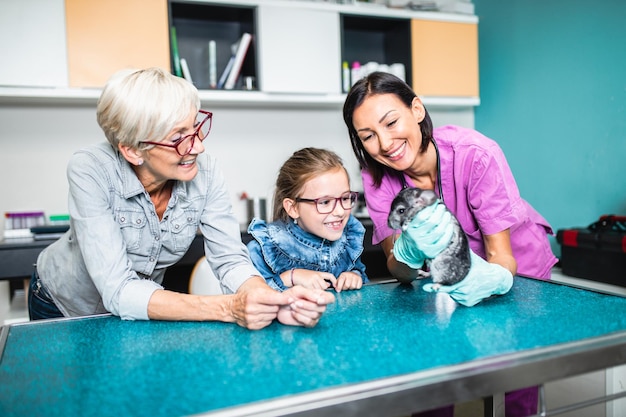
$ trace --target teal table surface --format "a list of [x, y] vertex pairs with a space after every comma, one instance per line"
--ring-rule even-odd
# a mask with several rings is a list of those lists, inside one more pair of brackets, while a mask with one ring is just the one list
[[[470, 308], [455, 304], [447, 295], [424, 293], [419, 282], [409, 285], [390, 283], [367, 286], [358, 291], [341, 292], [316, 328], [289, 327], [277, 323], [258, 331], [250, 331], [233, 324], [147, 321], [124, 321], [112, 316], [54, 320], [7, 326], [2, 329], [4, 347], [0, 364], [0, 416], [175, 416], [215, 412], [219, 415], [266, 415], [298, 414], [319, 407], [315, 415], [358, 415], [366, 407], [397, 411], [460, 400], [498, 390], [511, 389], [626, 362], [626, 299], [542, 281], [516, 277], [511, 291]], [[391, 404], [402, 404], [396, 410]]]

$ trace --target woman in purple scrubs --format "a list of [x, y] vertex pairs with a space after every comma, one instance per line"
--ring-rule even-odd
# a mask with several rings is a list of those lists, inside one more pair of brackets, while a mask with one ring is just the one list
[[[547, 235], [553, 233], [547, 221], [521, 197], [514, 178], [503, 153], [497, 143], [476, 131], [456, 126], [445, 126], [434, 129], [428, 112], [413, 90], [404, 82], [391, 74], [375, 72], [360, 80], [351, 89], [344, 104], [343, 113], [354, 152], [360, 164], [367, 208], [374, 225], [373, 243], [381, 245], [387, 257], [387, 268], [399, 281], [410, 282], [418, 276], [418, 271], [395, 259], [392, 249], [399, 235], [386, 224], [392, 200], [403, 187], [412, 187], [433, 190], [444, 204], [458, 219], [470, 242], [471, 249], [492, 267], [508, 270], [511, 274], [549, 280], [551, 271], [557, 260], [551, 250]], [[533, 387], [506, 394], [506, 416], [525, 416], [537, 413], [538, 389]], [[450, 407], [419, 415], [452, 416], [454, 408]]]

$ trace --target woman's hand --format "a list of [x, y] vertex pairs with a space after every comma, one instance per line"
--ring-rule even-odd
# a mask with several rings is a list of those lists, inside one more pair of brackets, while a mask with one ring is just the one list
[[421, 268], [426, 259], [432, 259], [447, 247], [452, 237], [454, 230], [454, 225], [452, 222], [452, 215], [447, 209], [443, 203], [438, 201], [420, 211], [412, 220], [406, 230], [403, 231], [396, 241], [393, 248], [393, 252], [395, 259], [414, 269]]
[[456, 302], [469, 307], [474, 306], [483, 300], [495, 295], [499, 295], [506, 294], [511, 288], [513, 284], [513, 276], [509, 270], [496, 263], [490, 263], [480, 257], [471, 250], [471, 267], [465, 278], [458, 283], [450, 286], [429, 283], [424, 285], [423, 289], [428, 292], [447, 292]]
[[380, 244], [387, 259], [386, 264], [388, 270], [394, 278], [395, 277], [400, 283], [409, 283], [420, 277], [419, 276], [419, 269], [414, 269], [399, 261], [394, 257], [393, 250], [395, 241], [399, 235], [394, 234], [384, 239]]
[[152, 294], [148, 306], [148, 317], [153, 320], [216, 321], [235, 323], [242, 327], [250, 329], [260, 329], [269, 325], [277, 318], [280, 308], [292, 304], [295, 298], [272, 289], [266, 283], [264, 279], [259, 276], [253, 276], [244, 282], [235, 294], [215, 295], [204, 295], [186, 294], [165, 290], [157, 290]]
[[290, 304], [288, 298], [281, 293], [270, 288], [261, 277], [252, 277], [245, 282], [232, 297], [229, 307], [229, 312], [232, 317], [234, 322], [243, 327], [250, 329], [260, 329], [269, 325], [277, 317], [280, 307], [286, 305]]
[[472, 264], [469, 273], [461, 282], [451, 286], [443, 286], [428, 284], [424, 285], [424, 290], [431, 292], [447, 292], [455, 301], [466, 306], [472, 306], [493, 295], [502, 295], [509, 291], [513, 283], [513, 277], [517, 270], [517, 264], [512, 252], [510, 241], [510, 229], [491, 235], [484, 235], [484, 238], [487, 260], [483, 259], [471, 251], [471, 260]]
[[315, 326], [325, 311], [327, 305], [335, 301], [334, 295], [325, 291], [309, 289], [299, 286], [289, 289], [281, 293], [270, 288], [261, 277], [253, 277], [245, 282], [233, 296], [233, 300], [230, 305], [230, 312], [236, 324], [249, 329], [260, 329], [269, 325], [274, 319], [278, 319], [282, 324], [310, 327]]
[[282, 295], [288, 295], [289, 305], [280, 307], [277, 317], [282, 324], [309, 327], [313, 327], [318, 323], [328, 304], [332, 303], [336, 300], [332, 293], [317, 289], [312, 290], [299, 285], [282, 292]]

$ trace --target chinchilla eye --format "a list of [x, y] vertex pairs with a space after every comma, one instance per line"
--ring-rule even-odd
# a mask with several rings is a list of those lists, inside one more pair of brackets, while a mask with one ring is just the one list
[[404, 214], [405, 210], [404, 208], [401, 208], [398, 210], [399, 214]]

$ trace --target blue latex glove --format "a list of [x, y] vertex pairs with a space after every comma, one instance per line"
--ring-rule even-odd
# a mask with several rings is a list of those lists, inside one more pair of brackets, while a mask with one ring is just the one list
[[421, 268], [426, 259], [432, 259], [447, 247], [452, 237], [454, 229], [454, 225], [451, 220], [452, 216], [443, 203], [438, 200], [436, 202], [417, 213], [417, 214], [398, 238], [394, 244], [393, 253], [396, 259], [412, 268], [417, 269]]
[[456, 302], [469, 307], [476, 305], [481, 301], [493, 295], [501, 295], [507, 293], [513, 285], [513, 277], [510, 271], [500, 265], [488, 262], [471, 251], [471, 266], [468, 274], [463, 280], [456, 284], [449, 286], [429, 283], [424, 285], [423, 289], [428, 292], [444, 292], [449, 294]]

